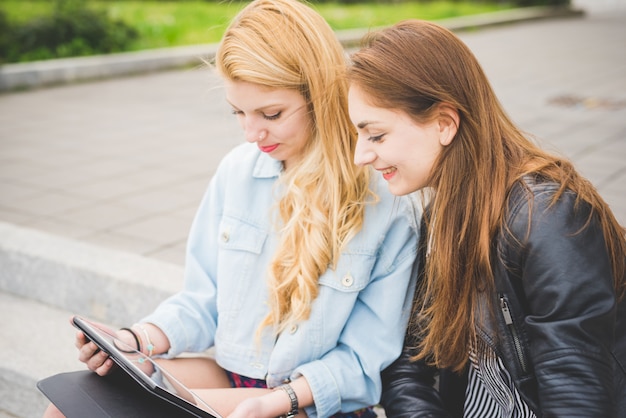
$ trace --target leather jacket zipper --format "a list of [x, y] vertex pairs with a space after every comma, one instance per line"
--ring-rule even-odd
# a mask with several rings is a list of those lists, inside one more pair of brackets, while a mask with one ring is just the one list
[[524, 354], [521, 341], [519, 337], [518, 333], [513, 322], [508, 303], [504, 296], [500, 296], [500, 303], [505, 322], [511, 334], [513, 340], [514, 346], [518, 361], [523, 373], [527, 373], [527, 363]]

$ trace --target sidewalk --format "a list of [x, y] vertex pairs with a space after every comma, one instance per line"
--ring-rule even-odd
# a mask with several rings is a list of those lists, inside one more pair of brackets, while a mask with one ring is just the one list
[[[219, 161], [228, 150], [244, 139], [225, 101], [217, 79], [207, 68], [198, 68], [0, 95], [0, 221], [182, 265], [185, 240], [192, 217], [204, 190]], [[626, 40], [626, 13], [611, 13], [571, 19], [540, 21], [461, 33], [462, 37], [474, 51], [483, 65], [505, 107], [522, 128], [536, 135], [548, 146], [569, 156], [601, 191], [621, 221], [626, 223], [626, 105], [626, 54], [621, 53]]]
[[[34, 391], [34, 380], [78, 366], [71, 341], [72, 331], [65, 321], [69, 312], [78, 312], [122, 326], [142, 314], [180, 286], [185, 241], [194, 212], [219, 160], [244, 138], [224, 99], [218, 79], [203, 67], [19, 92], [0, 94], [0, 315], [5, 319], [0, 327], [0, 413], [19, 410], [21, 417], [38, 416], [43, 400], [24, 410]], [[534, 134], [545, 147], [568, 156], [598, 188], [621, 222], [626, 225], [626, 53], [626, 9], [593, 12], [584, 17], [543, 20], [458, 32], [476, 54], [509, 114], [523, 129]], [[12, 341], [28, 341], [24, 347], [13, 347]]]

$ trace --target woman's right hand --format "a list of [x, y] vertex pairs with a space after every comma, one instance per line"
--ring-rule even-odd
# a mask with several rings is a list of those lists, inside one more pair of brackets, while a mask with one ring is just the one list
[[[75, 345], [79, 351], [78, 360], [86, 364], [89, 370], [93, 371], [99, 375], [104, 376], [110, 373], [114, 369], [115, 363], [109, 358], [108, 354], [98, 348], [95, 343], [91, 342], [82, 331], [76, 331]], [[106, 331], [106, 332], [115, 334], [115, 332], [101, 324], [89, 321], [94, 325]], [[69, 322], [73, 322], [71, 318]]]

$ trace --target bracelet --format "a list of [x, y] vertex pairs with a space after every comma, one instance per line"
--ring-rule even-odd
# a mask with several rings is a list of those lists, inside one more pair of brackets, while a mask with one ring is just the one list
[[[119, 329], [122, 331], [128, 331], [133, 337], [135, 341], [137, 349], [136, 351], [141, 351], [141, 347], [140, 340], [137, 334], [131, 329], [126, 327], [123, 327]], [[132, 351], [124, 350], [120, 349], [120, 351], [122, 351], [126, 353], [132, 353]]]
[[287, 414], [282, 417], [286, 418], [291, 418], [298, 414], [299, 410], [298, 409], [299, 405], [297, 396], [294, 391], [292, 387], [288, 384], [283, 384], [276, 389], [281, 389], [285, 391], [288, 396], [289, 396], [291, 404], [291, 409]]
[[151, 357], [153, 353], [153, 351], [155, 347], [151, 340], [147, 331], [141, 324], [137, 324], [137, 325], [141, 330], [145, 336], [146, 340], [146, 348], [148, 351], [147, 357]]

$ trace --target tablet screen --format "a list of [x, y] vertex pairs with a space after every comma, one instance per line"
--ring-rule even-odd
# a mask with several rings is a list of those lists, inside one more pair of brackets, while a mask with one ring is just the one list
[[74, 325], [79, 329], [102, 350], [106, 352], [117, 365], [143, 386], [157, 395], [181, 407], [196, 416], [210, 418], [221, 418], [219, 414], [176, 379], [163, 368], [158, 365], [154, 360], [126, 344], [113, 335], [95, 326], [88, 321], [79, 317], [74, 317]]

